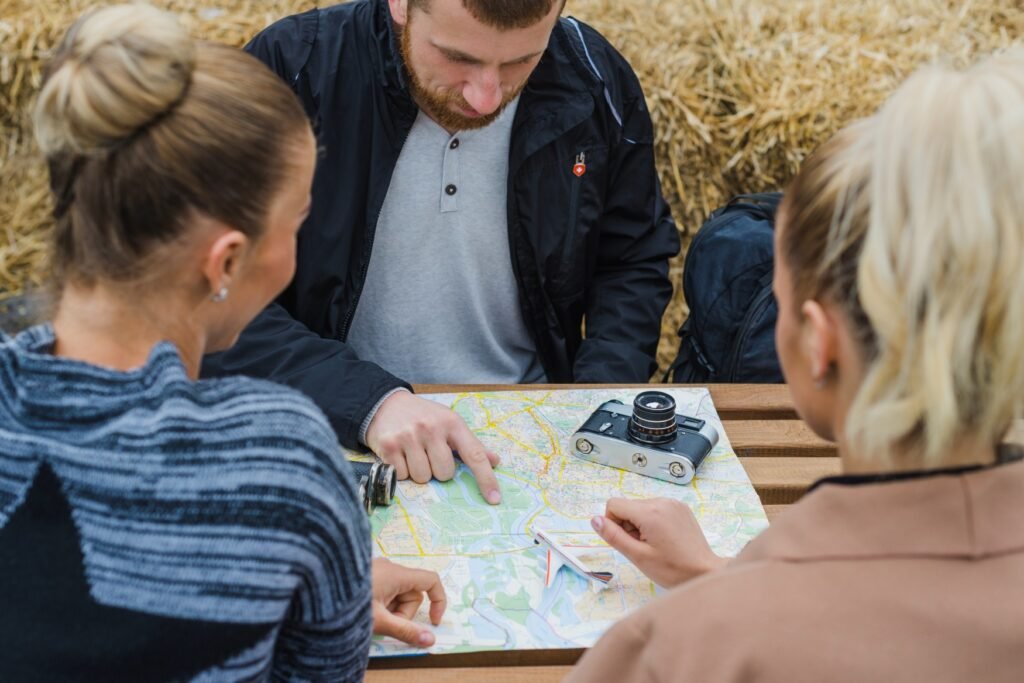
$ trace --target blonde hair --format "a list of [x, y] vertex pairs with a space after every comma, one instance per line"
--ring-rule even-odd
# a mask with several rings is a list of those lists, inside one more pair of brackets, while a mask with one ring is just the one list
[[234, 48], [194, 41], [173, 15], [142, 3], [107, 7], [82, 16], [69, 30], [50, 66], [34, 110], [35, 135], [49, 165], [51, 186], [56, 196], [53, 265], [59, 280], [69, 277], [88, 282], [100, 278], [129, 281], [148, 271], [160, 255], [158, 247], [179, 237], [190, 211], [199, 211], [257, 238], [263, 231], [269, 199], [289, 175], [284, 152], [309, 125], [300, 104], [285, 84], [257, 60]]
[[858, 336], [866, 363], [866, 374], [846, 418], [847, 439], [884, 464], [908, 449], [920, 454], [923, 467], [936, 467], [960, 436], [997, 445], [1020, 412], [1024, 395], [1024, 195], [1019, 186], [1024, 170], [1024, 50], [996, 55], [963, 72], [933, 65], [911, 76], [873, 118], [848, 129], [811, 158], [788, 190], [782, 213], [787, 217], [781, 248], [794, 275], [795, 289], [803, 298], [828, 295], [844, 307]]

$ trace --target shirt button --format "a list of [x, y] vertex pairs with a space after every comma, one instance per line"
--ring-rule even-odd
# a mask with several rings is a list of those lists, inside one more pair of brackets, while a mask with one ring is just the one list
[[445, 189], [446, 194], [450, 196], [455, 195], [457, 191], [457, 187], [453, 184], [448, 184]]
[[458, 148], [460, 143], [459, 139], [455, 138], [457, 139], [453, 139], [450, 143], [450, 149], [454, 150]]

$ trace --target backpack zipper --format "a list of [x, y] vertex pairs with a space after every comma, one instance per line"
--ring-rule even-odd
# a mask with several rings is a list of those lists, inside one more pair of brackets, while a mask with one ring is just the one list
[[735, 382], [735, 375], [740, 353], [750, 336], [750, 324], [754, 317], [765, 309], [772, 298], [772, 291], [770, 283], [756, 298], [744, 317], [740, 331], [740, 335], [732, 347], [729, 363], [727, 365], [724, 381]]

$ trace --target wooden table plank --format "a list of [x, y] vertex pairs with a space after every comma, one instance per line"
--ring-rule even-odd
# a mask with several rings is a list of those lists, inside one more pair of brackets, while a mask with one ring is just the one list
[[417, 669], [414, 673], [407, 669], [389, 670], [368, 670], [365, 680], [368, 683], [465, 683], [485, 680], [489, 683], [554, 683], [562, 681], [572, 671], [570, 666], [525, 666], [523, 667], [497, 668], [490, 667], [482, 668], [459, 668]]
[[585, 650], [581, 648], [559, 648], [555, 649], [511, 650], [498, 650], [405, 657], [397, 657], [370, 659], [370, 669], [447, 668], [467, 668], [480, 667], [573, 666]]
[[[723, 425], [733, 447], [737, 454], [742, 457], [824, 457], [835, 458], [838, 454], [834, 443], [823, 439], [814, 434], [802, 420], [723, 420]], [[1007, 444], [1024, 445], [1024, 420], [1016, 420], [1003, 442]]]
[[720, 384], [713, 384], [708, 386], [718, 414], [724, 420], [798, 419], [788, 388], [785, 384], [760, 384], [756, 385]]
[[723, 427], [737, 455], [743, 457], [837, 457], [836, 445], [815, 435], [802, 420], [723, 420]]
[[804, 494], [812, 483], [823, 477], [840, 474], [839, 458], [777, 457], [741, 457], [740, 459], [764, 506], [771, 505], [789, 504], [795, 502]]
[[419, 384], [412, 386], [417, 393], [445, 393], [585, 389], [604, 389], [617, 388], [625, 390], [671, 388], [701, 386], [709, 389], [717, 411], [722, 419], [747, 420], [780, 419], [797, 419], [787, 386], [783, 384], [746, 385], [736, 384], [687, 385], [647, 385], [583, 384], [569, 385], [547, 384], [524, 385], [462, 384], [439, 385]]

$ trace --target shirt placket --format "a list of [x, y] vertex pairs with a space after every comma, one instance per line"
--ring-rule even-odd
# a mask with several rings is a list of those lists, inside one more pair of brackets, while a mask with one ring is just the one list
[[458, 208], [458, 194], [460, 190], [460, 167], [459, 160], [461, 149], [461, 140], [459, 134], [455, 133], [447, 141], [444, 155], [441, 188], [441, 196], [440, 209], [442, 213], [456, 212]]

